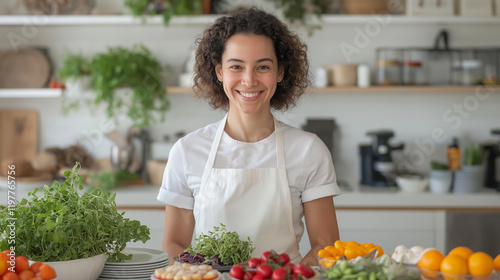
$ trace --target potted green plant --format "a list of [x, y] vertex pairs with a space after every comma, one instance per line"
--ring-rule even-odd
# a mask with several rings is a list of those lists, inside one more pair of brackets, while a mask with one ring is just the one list
[[471, 193], [476, 192], [480, 190], [483, 184], [484, 174], [484, 170], [483, 165], [484, 161], [487, 156], [487, 152], [481, 147], [476, 147], [473, 145], [465, 149], [463, 165], [462, 165], [461, 169], [456, 171], [454, 179], [453, 190], [454, 193]]
[[65, 83], [66, 89], [70, 92], [76, 92], [90, 89], [90, 62], [88, 58], [81, 54], [74, 54], [70, 53], [64, 58], [62, 66], [58, 69], [57, 73], [60, 79]]
[[149, 127], [155, 120], [155, 113], [159, 114], [162, 121], [165, 119], [165, 113], [169, 107], [169, 102], [166, 95], [166, 90], [162, 85], [161, 76], [162, 66], [146, 47], [139, 45], [131, 49], [120, 47], [109, 48], [107, 52], [95, 54], [90, 63], [91, 83], [92, 88], [96, 95], [94, 103], [96, 105], [105, 104], [108, 117], [112, 118], [116, 118], [118, 113], [122, 110], [132, 121], [134, 126], [141, 128]]
[[[116, 209], [115, 195], [96, 188], [81, 194], [83, 177], [77, 174], [81, 164], [77, 162], [71, 171], [65, 171], [66, 181], [62, 184], [55, 180], [51, 186], [44, 186], [43, 193], [39, 195], [38, 188], [28, 194], [28, 199], [24, 199], [18, 204], [7, 207], [0, 206], [0, 250], [12, 250], [12, 227], [8, 227], [15, 219], [15, 252], [33, 261], [39, 261], [50, 264], [55, 269], [59, 279], [97, 279], [106, 261], [111, 262], [119, 262], [132, 258], [122, 253], [128, 242], [146, 241], [150, 239], [150, 229], [138, 221], [126, 218]], [[85, 274], [81, 275], [76, 271], [82, 267]], [[67, 268], [75, 266], [69, 272]], [[95, 276], [89, 278], [91, 274]]]
[[440, 194], [449, 192], [451, 187], [453, 176], [452, 172], [447, 164], [436, 161], [431, 161], [431, 169], [429, 179], [429, 188], [432, 193]]
[[132, 14], [137, 17], [143, 17], [145, 15], [161, 14], [163, 16], [164, 24], [168, 25], [173, 15], [195, 15], [202, 14], [208, 5], [209, 9], [211, 5], [210, 0], [126, 0], [125, 4], [130, 10]]
[[318, 24], [313, 23], [314, 16], [319, 19], [324, 12], [327, 6], [331, 0], [313, 0], [309, 1], [299, 0], [267, 0], [273, 2], [275, 7], [283, 13], [283, 17], [291, 24], [298, 24], [303, 27], [308, 31], [310, 35], [317, 29], [322, 27]]

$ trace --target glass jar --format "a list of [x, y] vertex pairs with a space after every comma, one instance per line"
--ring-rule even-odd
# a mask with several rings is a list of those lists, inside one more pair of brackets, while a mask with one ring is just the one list
[[395, 85], [401, 85], [401, 73], [402, 49], [392, 49], [384, 48], [382, 49], [377, 49], [377, 59], [376, 63], [377, 75], [377, 84], [382, 86]]
[[404, 51], [403, 56], [403, 60], [402, 64], [403, 72], [402, 83], [405, 85], [421, 85], [426, 84], [425, 73], [423, 66], [423, 61], [426, 56], [426, 52], [424, 50], [414, 49], [409, 49]]
[[481, 68], [482, 64], [480, 60], [473, 59], [469, 59], [467, 60], [462, 60], [461, 64], [462, 74], [462, 85], [467, 86], [472, 86], [477, 85], [481, 83]]

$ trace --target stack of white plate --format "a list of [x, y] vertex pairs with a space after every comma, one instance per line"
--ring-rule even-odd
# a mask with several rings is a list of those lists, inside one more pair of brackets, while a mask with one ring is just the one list
[[169, 255], [163, 251], [145, 248], [127, 248], [122, 252], [127, 255], [132, 254], [132, 258], [121, 263], [116, 263], [106, 262], [103, 270], [99, 278], [100, 280], [117, 279], [151, 280], [151, 274], [154, 274], [155, 269], [163, 268], [169, 265]]

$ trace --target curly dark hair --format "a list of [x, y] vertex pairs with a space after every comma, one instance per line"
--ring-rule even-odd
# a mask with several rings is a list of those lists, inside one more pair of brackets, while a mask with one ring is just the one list
[[291, 32], [285, 24], [273, 15], [257, 8], [256, 7], [238, 9], [229, 15], [218, 18], [215, 23], [206, 29], [201, 37], [196, 40], [197, 44], [194, 83], [193, 89], [198, 97], [207, 99], [211, 107], [215, 109], [228, 109], [229, 101], [216, 75], [215, 66], [222, 63], [222, 58], [228, 39], [235, 34], [243, 34], [262, 35], [268, 37], [272, 40], [279, 66], [284, 68], [284, 76], [270, 102], [271, 108], [279, 110], [285, 110], [296, 105], [297, 99], [304, 93], [310, 84], [308, 75], [309, 67], [307, 56], [307, 46], [300, 40], [299, 36]]

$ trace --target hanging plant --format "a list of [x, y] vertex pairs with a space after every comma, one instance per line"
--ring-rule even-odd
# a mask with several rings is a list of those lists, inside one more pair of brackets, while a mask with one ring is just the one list
[[[154, 114], [159, 112], [162, 122], [165, 118], [165, 113], [169, 107], [169, 102], [166, 96], [166, 91], [161, 82], [161, 73], [162, 69], [160, 63], [154, 58], [149, 50], [143, 46], [136, 46], [130, 50], [120, 47], [111, 48], [105, 53], [96, 54], [91, 61], [90, 66], [92, 88], [96, 95], [94, 105], [106, 104], [106, 110], [108, 117], [116, 119], [117, 113], [124, 109], [126, 114], [132, 121], [134, 126], [142, 128], [147, 127], [152, 124], [155, 120]], [[130, 88], [130, 94], [118, 95], [116, 90], [120, 88]]]

